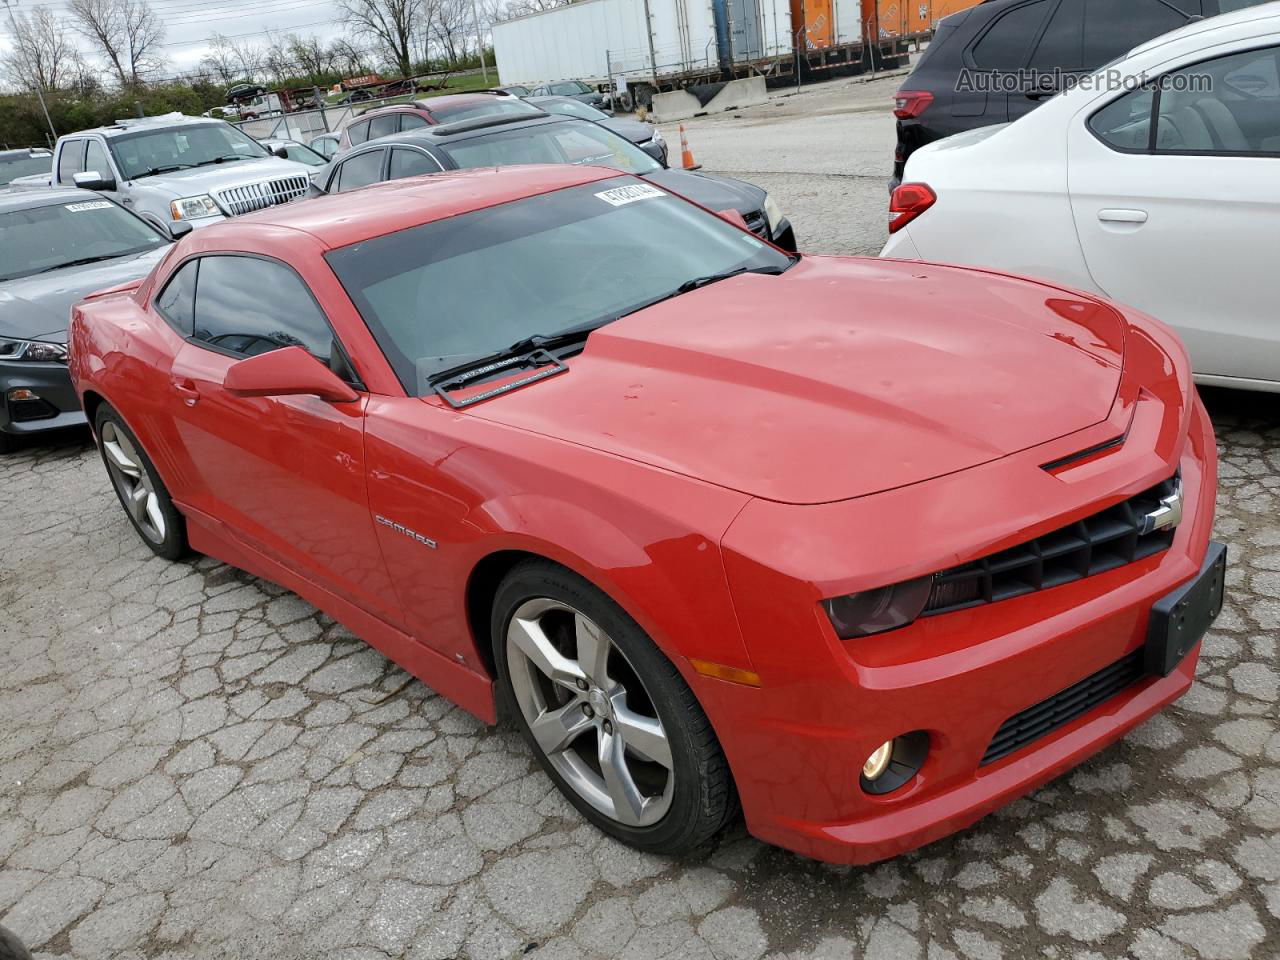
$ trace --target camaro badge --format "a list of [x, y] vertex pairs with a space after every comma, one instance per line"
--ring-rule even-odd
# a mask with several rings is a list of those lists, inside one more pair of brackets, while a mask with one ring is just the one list
[[375, 515], [376, 522], [412, 539], [423, 545], [433, 549], [437, 548], [437, 542], [420, 534], [413, 530], [380, 515]]

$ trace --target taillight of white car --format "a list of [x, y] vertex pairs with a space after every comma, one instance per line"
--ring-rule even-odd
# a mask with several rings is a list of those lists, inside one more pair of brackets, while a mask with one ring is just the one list
[[897, 231], [922, 214], [936, 202], [937, 196], [931, 187], [923, 183], [903, 183], [894, 189], [891, 195], [888, 220], [888, 229], [891, 234]]

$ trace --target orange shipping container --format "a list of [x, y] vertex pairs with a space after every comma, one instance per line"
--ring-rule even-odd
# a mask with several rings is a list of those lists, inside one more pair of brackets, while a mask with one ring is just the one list
[[802, 51], [815, 51], [842, 44], [857, 43], [862, 39], [861, 5], [859, 0], [790, 0], [792, 28], [796, 42]]
[[876, 2], [867, 2], [864, 21], [868, 35], [877, 35], [882, 39], [923, 34], [932, 30], [939, 19], [976, 5], [980, 0], [876, 0]]

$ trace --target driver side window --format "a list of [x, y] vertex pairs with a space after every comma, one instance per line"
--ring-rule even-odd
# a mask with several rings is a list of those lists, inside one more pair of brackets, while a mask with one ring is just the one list
[[300, 346], [341, 375], [345, 362], [329, 325], [301, 278], [290, 268], [278, 262], [249, 256], [213, 255], [201, 258], [194, 300], [194, 340], [223, 352], [249, 357], [290, 346]]

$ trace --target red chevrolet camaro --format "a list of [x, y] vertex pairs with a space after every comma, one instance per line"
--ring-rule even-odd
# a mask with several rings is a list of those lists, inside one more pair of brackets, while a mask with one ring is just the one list
[[188, 235], [142, 283], [98, 294], [74, 311], [70, 365], [116, 492], [141, 537], [164, 558], [199, 550], [298, 592], [438, 691], [489, 723], [505, 703], [550, 777], [585, 816], [615, 837], [653, 852], [700, 847], [741, 808], [757, 837], [829, 862], [884, 859], [952, 832], [1078, 763], [1189, 689], [1201, 638], [1222, 603], [1225, 550], [1209, 540], [1216, 481], [1215, 441], [1179, 342], [1159, 323], [1079, 293], [989, 272], [934, 265], [784, 254], [724, 218], [611, 169], [541, 166], [410, 179], [249, 215]]

